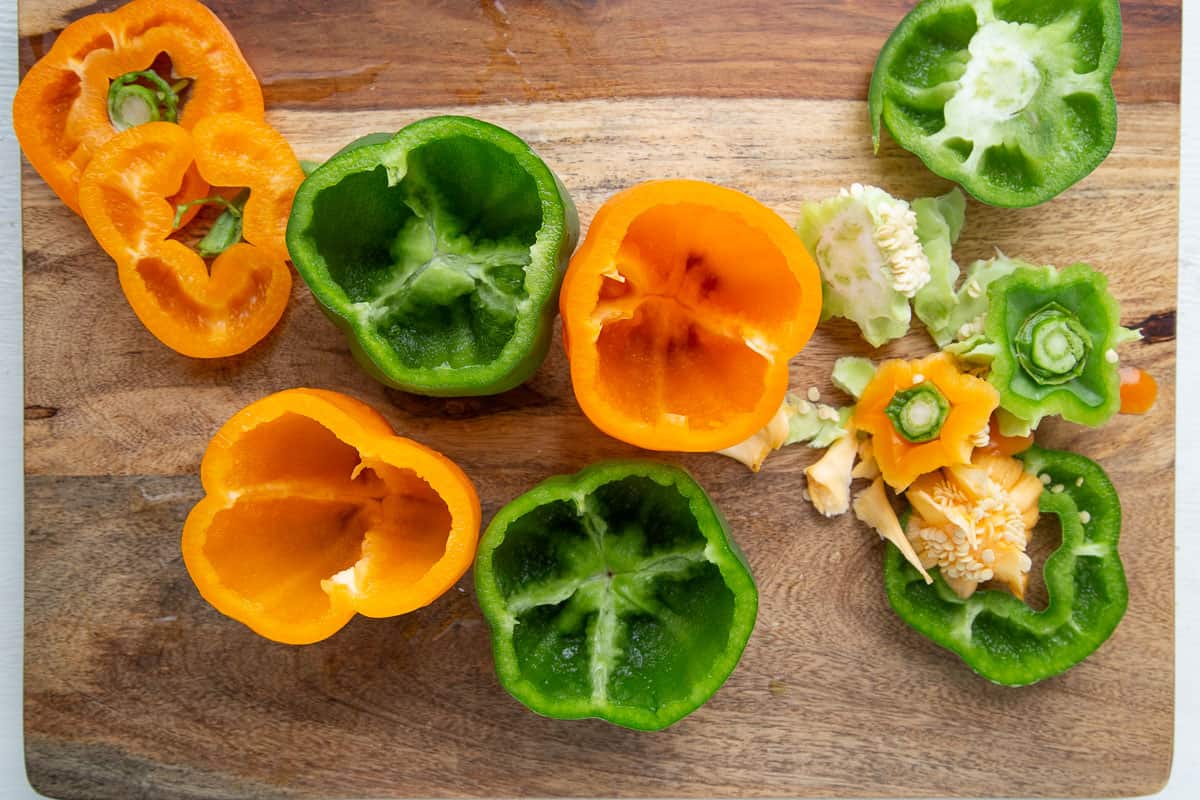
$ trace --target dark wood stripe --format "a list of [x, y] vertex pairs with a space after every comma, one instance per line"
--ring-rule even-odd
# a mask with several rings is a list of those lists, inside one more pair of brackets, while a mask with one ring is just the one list
[[[354, 109], [619, 97], [687, 96], [863, 99], [878, 49], [912, 3], [908, 0], [761, 3], [754, 0], [704, 0], [683, 4], [669, 0], [611, 0], [607, 2], [531, 0], [492, 0], [403, 4], [369, 0], [334, 3], [312, 0], [281, 3], [268, 0], [212, 0], [209, 4], [231, 29], [262, 82], [271, 107]], [[1119, 99], [1124, 103], [1179, 102], [1181, 6], [1179, 0], [1134, 0], [1122, 3], [1125, 30], [1123, 59], [1115, 81]], [[76, 8], [46, 31], [22, 29], [20, 60], [25, 70], [50, 47], [58, 28], [85, 14], [119, 5], [108, 0]]]

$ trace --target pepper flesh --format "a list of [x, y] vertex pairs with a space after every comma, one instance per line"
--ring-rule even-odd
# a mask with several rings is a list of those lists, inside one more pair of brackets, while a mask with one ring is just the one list
[[[290, 296], [291, 278], [283, 236], [293, 193], [304, 178], [298, 162], [284, 138], [266, 123], [236, 114], [216, 114], [203, 119], [190, 134], [182, 127], [165, 122], [149, 123], [124, 131], [101, 150], [87, 167], [79, 190], [83, 215], [98, 243], [116, 261], [122, 289], [136, 315], [155, 337], [177, 352], [193, 357], [214, 358], [242, 353], [262, 339], [278, 322]], [[169, 200], [192, 167], [213, 185], [249, 187], [250, 195], [241, 214], [245, 242], [233, 245], [217, 256], [210, 271], [201, 256], [172, 237], [176, 209]]]
[[169, 55], [174, 72], [191, 79], [178, 123], [189, 131], [204, 118], [218, 112], [236, 112], [261, 120], [264, 116], [262, 92], [255, 77], [228, 30], [210, 10], [196, 0], [134, 0], [112, 12], [86, 16], [66, 26], [49, 51], [29, 70], [18, 88], [13, 103], [13, 126], [24, 153], [35, 169], [69, 208], [80, 214], [78, 191], [83, 171], [102, 146], [118, 133], [110, 119], [108, 101], [110, 83], [128, 74], [148, 70], [162, 52]]
[[[987, 430], [990, 416], [999, 403], [997, 393], [987, 382], [959, 371], [952, 357], [943, 352], [915, 361], [889, 360], [882, 363], [855, 408], [854, 423], [858, 430], [871, 434], [875, 459], [885, 481], [896, 490], [903, 490], [919, 476], [946, 466], [969, 463], [977, 435]], [[899, 393], [906, 393], [926, 382], [932, 383], [950, 407], [935, 437], [928, 441], [914, 442], [900, 432], [888, 414], [888, 408]]]
[[996, 206], [1027, 207], [1049, 200], [1095, 170], [1115, 143], [1117, 113], [1111, 78], [1120, 53], [1122, 31], [1119, 0], [1038, 0], [1032, 3], [997, 0], [927, 0], [918, 4], [894, 30], [880, 53], [870, 82], [869, 105], [876, 151], [882, 122], [901, 146], [917, 155], [934, 172], [957, 183], [979, 200]]
[[569, 196], [550, 169], [519, 137], [501, 128], [467, 117], [441, 116], [415, 122], [389, 138], [378, 133], [352, 144], [315, 170], [296, 194], [286, 240], [296, 268], [327, 315], [346, 335], [359, 362], [377, 380], [405, 391], [438, 396], [486, 395], [506, 391], [530, 378], [548, 352], [561, 273], [579, 236], [577, 214]]
[[595, 464], [578, 473], [549, 479], [499, 510], [482, 538], [475, 566], [476, 597], [491, 627], [497, 673], [506, 690], [534, 712], [559, 719], [597, 717], [632, 729], [654, 730], [669, 726], [705, 703], [720, 687], [737, 664], [755, 623], [758, 593], [744, 558], [728, 534], [726, 523], [704, 490], [682, 469], [647, 461], [620, 461]]
[[1050, 602], [1043, 611], [1035, 611], [1005, 591], [981, 590], [964, 600], [956, 596], [938, 571], [929, 587], [894, 546], [887, 546], [884, 565], [886, 591], [892, 607], [903, 620], [933, 642], [958, 654], [975, 672], [996, 683], [1017, 686], [1030, 684], [1063, 672], [1091, 654], [1112, 634], [1127, 607], [1127, 586], [1117, 548], [1121, 524], [1120, 502], [1110, 480], [1099, 466], [1082, 455], [1033, 447], [1020, 456], [1029, 474], [1047, 476], [1052, 485], [1065, 487], [1060, 492], [1042, 491], [1039, 501], [1040, 511], [1057, 515], [1062, 527], [1062, 544], [1045, 560], [1044, 575]]
[[1152, 408], [1157, 398], [1158, 392], [1157, 382], [1151, 374], [1138, 368], [1130, 367], [1122, 367], [1119, 372], [1120, 384], [1120, 413], [1127, 414], [1145, 414]]
[[613, 196], [599, 209], [564, 281], [560, 307], [574, 393], [583, 411], [596, 426], [609, 435], [646, 449], [704, 452], [728, 448], [752, 436], [778, 412], [787, 391], [789, 359], [805, 345], [819, 320], [821, 293], [820, 275], [799, 238], [777, 214], [741, 192], [697, 181], [673, 180], [643, 183]]
[[181, 541], [185, 564], [200, 594], [219, 611], [275, 642], [303, 644], [321, 641], [342, 628], [356, 613], [372, 617], [391, 617], [426, 606], [452, 586], [471, 565], [480, 526], [480, 506], [474, 487], [464, 473], [442, 454], [394, 434], [386, 420], [366, 404], [336, 392], [294, 388], [263, 398], [234, 415], [215, 435], [202, 461], [201, 478], [206, 494], [187, 517]]

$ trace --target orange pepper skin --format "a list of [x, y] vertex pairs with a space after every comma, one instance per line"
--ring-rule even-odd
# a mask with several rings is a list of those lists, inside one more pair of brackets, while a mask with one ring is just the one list
[[175, 74], [191, 79], [188, 98], [181, 108], [179, 124], [190, 131], [203, 117], [228, 110], [261, 119], [265, 118], [261, 88], [231, 35], [216, 15], [196, 0], [134, 0], [112, 12], [86, 16], [67, 26], [55, 41], [49, 52], [30, 69], [17, 88], [13, 104], [13, 123], [17, 138], [29, 162], [67, 206], [79, 214], [78, 183], [90, 159], [117, 133], [109, 118], [107, 98], [111, 81], [128, 73], [149, 69], [160, 52], [169, 55]]
[[443, 454], [396, 434], [386, 420], [367, 404], [330, 390], [291, 389], [262, 398], [234, 415], [215, 435], [202, 459], [201, 479], [206, 494], [186, 518], [181, 544], [185, 565], [200, 594], [217, 610], [271, 640], [295, 645], [324, 640], [342, 628], [356, 613], [371, 617], [397, 616], [430, 604], [458, 581], [474, 560], [481, 521], [479, 498], [469, 478]]
[[1158, 395], [1158, 383], [1150, 373], [1135, 367], [1123, 367], [1119, 369], [1120, 387], [1120, 413], [1127, 414], [1145, 414], [1153, 407]]
[[[122, 289], [139, 319], [163, 344], [184, 355], [201, 358], [225, 357], [243, 352], [261, 340], [278, 322], [290, 297], [291, 277], [284, 237], [292, 197], [305, 175], [285, 139], [266, 123], [236, 114], [216, 114], [201, 121], [191, 133], [177, 125], [158, 121], [134, 127], [118, 135], [90, 161], [80, 185], [82, 214], [100, 246], [116, 261]], [[171, 237], [175, 207], [170, 198], [193, 166], [207, 183], [223, 186], [247, 186], [251, 191], [243, 212], [243, 239], [216, 257], [210, 273], [200, 255]]]
[[780, 408], [788, 385], [788, 360], [802, 349], [815, 329], [821, 306], [820, 272], [795, 232], [777, 214], [743, 193], [699, 181], [667, 180], [640, 184], [611, 197], [596, 213], [585, 240], [571, 260], [559, 297], [565, 344], [576, 399], [589, 420], [608, 435], [646, 449], [703, 452], [735, 445], [762, 428]]
[[[999, 405], [999, 394], [987, 381], [959, 371], [951, 355], [938, 353], [914, 362], [896, 359], [883, 361], [873, 379], [864, 391], [855, 408], [854, 423], [857, 428], [872, 435], [874, 455], [884, 480], [897, 491], [903, 491], [919, 476], [947, 466], [970, 463], [976, 436], [988, 428], [991, 414]], [[927, 442], [913, 444], [899, 433], [885, 412], [895, 393], [911, 388], [922, 381], [932, 382], [950, 404], [949, 412], [937, 437]]]

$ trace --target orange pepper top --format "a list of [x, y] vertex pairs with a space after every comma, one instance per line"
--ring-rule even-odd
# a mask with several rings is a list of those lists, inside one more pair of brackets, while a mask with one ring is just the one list
[[110, 119], [108, 100], [111, 82], [129, 74], [150, 69], [161, 52], [170, 57], [173, 75], [188, 79], [178, 123], [189, 130], [209, 114], [230, 110], [263, 120], [263, 99], [260, 86], [228, 30], [210, 10], [196, 0], [135, 0], [112, 12], [89, 15], [68, 25], [58, 37], [48, 53], [29, 70], [18, 88], [13, 102], [13, 124], [19, 143], [31, 164], [69, 208], [79, 213], [78, 184], [85, 167], [101, 146], [118, 133]]
[[597, 427], [614, 437], [647, 449], [704, 452], [736, 445], [763, 427], [780, 408], [788, 383], [788, 360], [804, 346], [815, 328], [822, 304], [819, 271], [796, 234], [777, 214], [743, 193], [698, 181], [672, 180], [644, 183], [615, 195], [596, 213], [585, 240], [572, 259], [562, 287], [560, 308], [574, 391], [581, 408]]
[[[101, 247], [116, 261], [122, 288], [138, 318], [160, 341], [180, 353], [195, 357], [220, 357], [241, 353], [262, 339], [278, 321], [290, 296], [291, 276], [284, 237], [292, 198], [305, 175], [285, 139], [266, 123], [236, 114], [215, 114], [200, 122], [191, 133], [177, 125], [158, 121], [134, 127], [118, 135], [96, 155], [86, 169], [79, 189], [83, 215]], [[171, 238], [176, 208], [170, 198], [193, 167], [207, 183], [222, 186], [245, 186], [251, 190], [242, 213], [242, 234], [245, 240], [217, 255], [210, 272], [203, 259], [183, 243]]]
[[446, 457], [418, 443], [396, 436], [382, 415], [353, 398], [329, 390], [293, 389], [265, 397], [237, 413], [216, 434], [204, 456], [200, 472], [206, 495], [189, 513], [181, 539], [186, 568], [203, 597], [222, 613], [279, 642], [298, 644], [320, 641], [342, 628], [356, 613], [374, 617], [396, 616], [430, 604], [464, 575], [474, 558], [481, 520], [479, 500], [470, 479]]
[[[883, 362], [855, 406], [854, 423], [859, 430], [872, 435], [874, 456], [884, 480], [897, 491], [903, 491], [919, 476], [944, 467], [969, 463], [975, 446], [989, 429], [989, 418], [1000, 402], [996, 391], [987, 381], [959, 371], [952, 356], [945, 353], [937, 353], [918, 361], [888, 360]], [[899, 432], [887, 409], [897, 395], [927, 381], [940, 392], [949, 407], [937, 434], [926, 441], [914, 442]]]

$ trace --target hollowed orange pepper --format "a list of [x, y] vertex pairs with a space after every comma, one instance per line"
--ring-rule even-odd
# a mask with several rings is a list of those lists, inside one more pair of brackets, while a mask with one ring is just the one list
[[821, 287], [818, 269], [794, 231], [774, 212], [741, 192], [697, 181], [671, 180], [644, 183], [613, 196], [595, 215], [585, 240], [572, 258], [561, 291], [560, 308], [574, 391], [581, 408], [594, 424], [612, 437], [652, 450], [713, 451], [739, 443], [763, 427], [779, 409], [788, 385], [788, 361], [809, 341], [820, 314]]
[[856, 404], [853, 421], [858, 430], [871, 434], [874, 456], [884, 480], [897, 491], [903, 491], [919, 476], [945, 467], [970, 463], [974, 448], [988, 438], [990, 416], [1000, 403], [998, 393], [988, 382], [960, 371], [950, 354], [938, 353], [919, 360], [909, 361], [896, 359], [883, 361]]
[[[116, 261], [122, 289], [141, 322], [163, 343], [182, 354], [195, 357], [223, 357], [243, 352], [263, 338], [279, 320], [290, 296], [291, 276], [284, 236], [293, 195], [305, 176], [286, 139], [264, 122], [236, 114], [215, 114], [200, 122], [191, 133], [176, 124], [157, 122], [134, 127], [118, 135], [90, 161], [79, 188], [83, 216], [101, 247]], [[218, 254], [210, 272], [203, 259], [183, 243], [173, 238], [176, 208], [170, 200], [193, 165], [206, 182], [216, 186], [245, 186], [251, 191], [242, 213], [243, 241]]]
[[185, 566], [202, 596], [220, 612], [243, 623], [262, 636], [282, 643], [305, 644], [325, 639], [343, 627], [356, 613], [371, 617], [391, 617], [424, 607], [444, 593], [466, 572], [475, 555], [481, 519], [479, 499], [469, 478], [444, 455], [394, 433], [385, 419], [366, 404], [336, 392], [294, 388], [265, 397], [234, 415], [216, 434], [202, 459], [201, 478], [206, 495], [188, 515], [181, 540]]
[[[161, 53], [169, 56], [173, 75], [157, 78], [161, 90], [150, 83], [150, 90], [166, 94], [165, 118], [189, 130], [210, 114], [227, 111], [264, 119], [262, 88], [228, 31], [212, 11], [194, 0], [135, 0], [112, 12], [89, 15], [65, 27], [47, 54], [30, 69], [18, 88], [13, 101], [13, 126], [25, 156], [67, 206], [79, 213], [78, 185], [87, 162], [119, 131], [110, 116], [110, 89], [133, 76], [147, 73]], [[187, 80], [181, 96], [168, 84], [177, 77]]]

